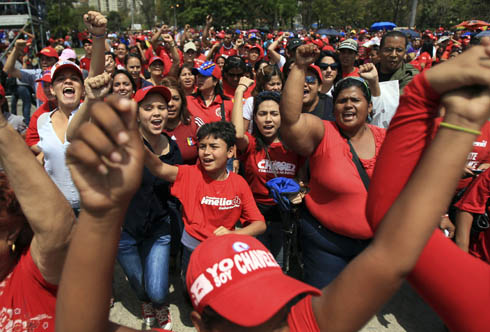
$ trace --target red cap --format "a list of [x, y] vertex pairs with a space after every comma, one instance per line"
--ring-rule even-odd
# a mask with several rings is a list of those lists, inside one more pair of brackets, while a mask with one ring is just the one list
[[43, 55], [49, 57], [55, 57], [57, 60], [59, 57], [59, 56], [57, 52], [53, 47], [49, 46], [44, 48], [39, 52], [38, 52], [37, 56]]
[[318, 39], [316, 39], [311, 42], [319, 47], [319, 49], [322, 49], [324, 45], [323, 41]]
[[2, 85], [0, 83], [0, 95], [4, 97], [5, 97], [5, 91]]
[[139, 101], [145, 100], [144, 99], [148, 93], [158, 93], [162, 95], [167, 102], [169, 102], [171, 98], [171, 93], [169, 89], [163, 86], [148, 86], [136, 91], [136, 92], [133, 98], [136, 102], [141, 102]]
[[250, 236], [234, 234], [211, 237], [201, 243], [194, 251], [191, 256], [187, 272], [186, 283], [194, 309], [202, 314], [204, 307], [209, 306], [225, 319], [235, 324], [246, 327], [256, 326], [262, 324], [271, 318], [290, 301], [298, 295], [306, 293], [316, 295], [322, 294], [319, 290], [284, 274], [272, 255], [261, 242]]
[[61, 60], [57, 62], [51, 67], [51, 82], [55, 81], [54, 80], [55, 75], [61, 70], [65, 68], [70, 68], [74, 70], [80, 77], [83, 83], [83, 74], [79, 66], [73, 62], [66, 60]]
[[323, 83], [323, 76], [321, 70], [318, 66], [311, 64], [313, 65], [309, 65], [308, 68], [313, 70], [317, 74], [318, 80], [319, 78], [320, 83]]
[[164, 62], [162, 58], [157, 56], [153, 56], [153, 58], [152, 56], [149, 62], [149, 67], [153, 62], [157, 61], [161, 61], [164, 66]]
[[217, 34], [216, 37], [222, 39], [224, 39], [225, 35], [223, 32], [221, 32]]

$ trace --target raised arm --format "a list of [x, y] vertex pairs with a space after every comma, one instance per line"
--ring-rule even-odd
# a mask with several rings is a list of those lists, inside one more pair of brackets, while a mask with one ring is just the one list
[[203, 30], [202, 37], [202, 44], [204, 48], [207, 47], [209, 47], [209, 39], [208, 41], [209, 34], [209, 30], [213, 22], [213, 19], [211, 15], [207, 15], [206, 18], [206, 22], [205, 26]]
[[147, 148], [145, 146], [144, 151], [144, 165], [153, 175], [171, 183], [175, 182], [178, 172], [178, 166], [171, 165], [161, 161], [158, 157]]
[[172, 58], [172, 64], [170, 69], [169, 70], [168, 76], [173, 76], [171, 77], [177, 78], [180, 65], [180, 58], [177, 47], [175, 43], [175, 42], [170, 34], [164, 34], [162, 37], [164, 41], [165, 45], [164, 45], [170, 54]]
[[[127, 208], [132, 197], [140, 185], [143, 163], [143, 146], [136, 121], [136, 103], [125, 99], [110, 96], [107, 103], [98, 103], [90, 106], [90, 116], [95, 121], [85, 123], [77, 133], [74, 140], [67, 150], [67, 163], [72, 175], [73, 180], [79, 191], [83, 208], [68, 253], [58, 294], [56, 322], [56, 331], [84, 331], [115, 331], [118, 327], [108, 321], [113, 269], [121, 228]], [[118, 331], [133, 331], [122, 328]]]
[[378, 73], [376, 68], [374, 64], [370, 63], [366, 63], [368, 64], [364, 64], [359, 67], [359, 73], [361, 77], [362, 78], [366, 80], [369, 86], [369, 89], [373, 97], [377, 97], [381, 95], [379, 83]]
[[280, 129], [281, 137], [287, 146], [297, 153], [303, 156], [310, 156], [320, 142], [324, 134], [324, 126], [321, 120], [314, 115], [302, 113], [302, 104], [306, 72], [309, 65], [313, 63], [319, 54], [318, 48], [312, 44], [300, 46], [297, 51], [296, 61], [290, 72], [282, 94], [280, 107], [281, 119], [281, 125]]
[[164, 33], [168, 31], [168, 26], [164, 24], [164, 25], [161, 26], [161, 28], [157, 29], [156, 33], [153, 35], [150, 42], [154, 50], [156, 51], [159, 45], [159, 37]]
[[17, 39], [14, 46], [13, 50], [7, 58], [3, 70], [6, 73], [11, 77], [14, 77], [19, 79], [21, 78], [21, 74], [20, 70], [15, 68], [15, 62], [17, 58], [18, 58], [20, 53], [26, 46], [26, 41], [21, 39]]
[[[468, 274], [464, 269], [456, 268], [461, 261], [453, 249], [450, 255], [440, 255], [444, 251], [436, 250], [436, 255], [426, 254], [427, 248], [435, 249], [444, 242], [455, 249], [456, 247], [437, 230], [437, 239], [431, 239], [428, 247], [424, 250], [451, 198], [461, 174], [460, 170], [464, 163], [479, 129], [489, 117], [490, 103], [490, 68], [485, 64], [490, 54], [490, 48], [476, 47], [457, 59], [446, 62], [418, 76], [407, 87], [380, 153], [369, 192], [368, 205], [368, 216], [383, 217], [372, 244], [346, 267], [334, 282], [324, 289], [321, 297], [313, 300], [313, 308], [321, 330], [338, 331], [357, 331], [383, 304], [396, 290], [415, 265], [420, 254], [424, 252], [410, 278], [416, 273], [417, 284], [425, 283], [424, 298], [441, 304], [439, 313], [451, 323], [450, 329], [480, 332], [484, 326], [488, 326], [488, 318], [481, 317], [488, 308], [488, 288], [489, 267], [470, 259], [465, 266], [471, 271], [472, 281], [477, 283], [480, 295], [470, 292], [471, 303], [466, 300], [468, 288], [462, 287], [462, 291], [455, 290], [453, 285], [462, 283], [451, 274]], [[487, 87], [483, 93], [475, 94], [466, 90], [459, 90], [445, 95], [442, 100], [447, 109], [444, 122], [467, 129], [458, 130], [441, 127], [431, 145], [427, 149], [427, 143], [431, 136], [433, 120], [437, 115], [438, 93], [444, 93], [466, 85], [483, 84]], [[480, 318], [468, 325], [466, 312], [474, 310], [479, 313]], [[454, 316], [464, 317], [461, 321], [462, 325], [454, 324]], [[472, 307], [472, 303], [479, 303], [482, 309]], [[418, 265], [425, 265], [422, 272], [416, 272], [422, 268]], [[459, 73], [462, 77], [455, 78], [455, 73]], [[452, 283], [444, 281], [448, 276]], [[440, 284], [447, 284], [442, 290]], [[465, 303], [454, 304], [461, 300]], [[461, 316], [462, 309], [466, 314]]]
[[90, 118], [88, 110], [89, 110], [90, 106], [99, 101], [103, 100], [105, 96], [109, 93], [111, 87], [112, 81], [111, 74], [104, 72], [96, 77], [91, 77], [87, 78], [84, 82], [85, 90], [85, 99], [76, 113], [71, 120], [68, 126], [66, 135], [66, 139], [71, 142], [75, 135], [75, 134], [83, 123], [89, 121]]
[[244, 124], [243, 113], [243, 95], [254, 82], [254, 81], [250, 79], [245, 76], [242, 76], [235, 91], [233, 108], [232, 111], [232, 122], [235, 127], [236, 133], [236, 145], [239, 151], [243, 152], [246, 150], [249, 143], [248, 137], [245, 133], [246, 129]]
[[34, 232], [34, 236], [31, 245], [31, 254], [34, 262], [39, 269], [45, 280], [53, 284], [58, 284], [70, 237], [71, 231], [75, 218], [71, 207], [63, 195], [49, 177], [18, 133], [8, 125], [4, 117], [0, 113], [0, 161], [19, 202], [25, 216]]
[[90, 32], [93, 38], [92, 48], [92, 52], [89, 75], [88, 77], [94, 77], [103, 73], [105, 65], [105, 44], [107, 24], [107, 19], [103, 15], [98, 12], [94, 11], [89, 11], [88, 13], [84, 14], [83, 19], [85, 25], [86, 25], [88, 32]]
[[267, 48], [267, 53], [272, 63], [275, 64], [279, 63], [281, 56], [276, 50], [276, 49], [283, 40], [283, 39], [288, 37], [288, 33], [284, 33], [275, 39]]

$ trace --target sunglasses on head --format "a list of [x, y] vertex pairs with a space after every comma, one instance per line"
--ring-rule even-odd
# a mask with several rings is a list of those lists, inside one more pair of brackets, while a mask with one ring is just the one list
[[338, 64], [336, 63], [329, 64], [325, 63], [320, 63], [318, 66], [320, 69], [325, 70], [329, 68], [332, 70], [337, 70], [338, 68]]

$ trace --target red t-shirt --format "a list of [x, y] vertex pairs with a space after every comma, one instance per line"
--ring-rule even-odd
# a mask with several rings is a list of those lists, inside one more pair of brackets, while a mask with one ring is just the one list
[[[490, 305], [490, 265], [464, 252], [437, 229], [424, 249], [408, 279], [411, 284], [431, 306], [445, 322], [449, 330], [456, 331], [475, 332], [486, 331], [490, 325], [490, 316], [488, 312]], [[430, 137], [435, 125], [434, 120], [436, 116], [440, 97], [430, 86], [423, 72], [415, 77], [405, 88], [397, 112], [391, 122], [370, 184], [366, 215], [373, 228], [376, 228], [405, 185], [430, 141]]]
[[56, 105], [48, 101], [44, 103], [35, 111], [31, 117], [28, 129], [27, 128], [25, 140], [28, 146], [30, 147], [37, 144], [40, 140], [37, 128], [37, 121], [40, 116], [44, 113], [49, 112], [55, 109]]
[[86, 58], [88, 57], [84, 56], [79, 60], [80, 62], [80, 68], [89, 71], [90, 69], [91, 58]]
[[[223, 92], [225, 96], [229, 97], [232, 101], [233, 102], [236, 88], [234, 88], [227, 83], [226, 80], [223, 80], [222, 84], [223, 88]], [[254, 83], [244, 92], [243, 96], [243, 100], [247, 99], [247, 98], [251, 97], [251, 94], [254, 89], [256, 84]]]
[[[346, 139], [341, 135], [335, 122], [323, 121], [325, 132], [323, 138], [309, 159], [311, 176], [314, 180], [309, 183], [311, 191], [305, 198], [309, 212], [323, 225], [330, 230], [345, 236], [357, 239], [367, 239], [373, 237], [373, 232], [369, 225], [365, 215], [367, 192], [352, 158], [349, 146]], [[368, 160], [360, 159], [367, 173], [371, 177], [380, 148], [385, 136], [386, 130], [372, 125], [368, 125], [375, 139], [375, 156]]]
[[[159, 57], [163, 59], [164, 65], [163, 76], [167, 76], [173, 63], [171, 58], [166, 49], [162, 46], [158, 46], [156, 50], [156, 53]], [[179, 65], [183, 64], [183, 53], [179, 50], [178, 50], [180, 61]]]
[[[480, 214], [486, 213], [486, 205], [487, 201], [490, 197], [490, 170], [487, 170], [478, 176], [469, 186], [466, 190], [463, 196], [455, 205], [458, 209], [471, 213]], [[490, 263], [490, 230], [485, 230], [470, 238], [470, 243], [469, 250], [471, 254]]]
[[193, 117], [191, 115], [191, 122], [187, 125], [181, 124], [173, 130], [162, 130], [167, 134], [176, 142], [178, 146], [182, 156], [184, 164], [188, 164], [190, 165], [195, 164], [198, 156], [197, 145], [197, 140], [196, 135], [198, 128]]
[[21, 257], [18, 263], [13, 270], [0, 284], [0, 331], [18, 331], [47, 332], [55, 330], [55, 315], [57, 286], [51, 284], [46, 281], [32, 259], [30, 250], [27, 250]]
[[232, 231], [238, 219], [245, 226], [253, 222], [264, 222], [264, 218], [259, 211], [256, 205], [249, 187], [245, 180], [240, 176], [232, 172], [228, 173], [227, 179], [222, 181], [218, 181], [211, 179], [199, 165], [179, 165], [178, 175], [174, 183], [171, 188], [171, 194], [179, 199], [183, 207], [183, 219], [186, 232], [201, 242], [210, 236], [214, 236], [214, 230], [222, 225]]
[[247, 149], [243, 154], [239, 155], [240, 160], [243, 164], [245, 172], [244, 176], [249, 184], [255, 199], [258, 203], [270, 205], [275, 205], [274, 200], [269, 195], [269, 191], [265, 183], [275, 177], [274, 169], [278, 177], [295, 178], [297, 172], [304, 162], [304, 158], [300, 156], [292, 151], [286, 150], [281, 142], [271, 144], [268, 148], [270, 159], [266, 156], [265, 150], [256, 151], [256, 139], [246, 131], [249, 142]]
[[[433, 62], [432, 57], [428, 52], [425, 52], [421, 54], [418, 57], [410, 62], [410, 64], [420, 71], [422, 71], [430, 68]], [[423, 70], [422, 69], [422, 64], [425, 64], [425, 66]]]
[[344, 73], [342, 74], [342, 78], [349, 77], [360, 77], [359, 70], [359, 68], [358, 67], [354, 67], [354, 71], [350, 73]]
[[199, 54], [194, 60], [194, 67], [197, 68], [199, 67], [207, 61], [206, 58], [207, 57], [203, 54]]
[[201, 96], [196, 94], [185, 97], [187, 98], [187, 104], [189, 112], [194, 116], [196, 122], [199, 127], [206, 123], [216, 122], [222, 120], [221, 113], [221, 104], [224, 103], [225, 118], [226, 122], [231, 120], [231, 114], [233, 107], [233, 102], [230, 100], [223, 100], [220, 95], [216, 95], [214, 101], [208, 106], [205, 105], [203, 100]]
[[215, 61], [221, 55], [232, 56], [237, 55], [237, 51], [238, 50], [234, 49], [233, 45], [230, 46], [230, 48], [226, 48], [223, 44], [218, 51], [215, 57]]
[[312, 307], [312, 296], [308, 295], [292, 307], [291, 308], [287, 320], [290, 332], [320, 332]]

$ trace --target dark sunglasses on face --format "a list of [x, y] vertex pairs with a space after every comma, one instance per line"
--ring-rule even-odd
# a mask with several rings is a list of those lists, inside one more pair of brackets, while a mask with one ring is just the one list
[[331, 70], [337, 70], [338, 68], [338, 64], [336, 63], [329, 64], [325, 63], [321, 63], [317, 66], [322, 70], [325, 70], [329, 68], [329, 66]]
[[307, 84], [311, 84], [316, 83], [317, 79], [315, 76], [307, 76], [305, 77], [305, 81]]

